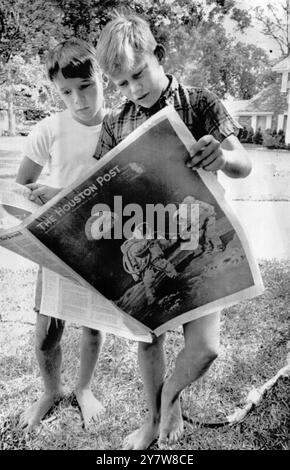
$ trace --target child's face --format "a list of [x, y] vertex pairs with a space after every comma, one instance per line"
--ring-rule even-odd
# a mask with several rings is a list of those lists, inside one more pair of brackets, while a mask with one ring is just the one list
[[59, 72], [54, 80], [55, 85], [62, 99], [75, 120], [89, 126], [99, 124], [102, 119], [103, 95], [103, 88], [100, 80], [97, 74], [89, 78], [64, 78], [63, 74]]
[[136, 58], [133, 69], [129, 70], [125, 68], [119, 73], [110, 77], [119, 90], [130, 100], [136, 104], [148, 108], [152, 107], [158, 100], [167, 84], [168, 80], [164, 72], [163, 68], [160, 64], [157, 57], [152, 53], [145, 53], [143, 54], [135, 55]]

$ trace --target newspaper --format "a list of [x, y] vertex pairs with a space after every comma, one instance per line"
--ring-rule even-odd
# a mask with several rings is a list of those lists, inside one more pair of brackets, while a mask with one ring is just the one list
[[[75, 273], [66, 267], [61, 260], [30, 234], [28, 230], [18, 227], [17, 230], [11, 229], [0, 232], [0, 245], [47, 268], [42, 268], [42, 293], [40, 310], [42, 314], [74, 322], [92, 328], [96, 328], [131, 339], [148, 342], [152, 340], [152, 336], [139, 327], [139, 322], [135, 322], [133, 335], [131, 329], [126, 326], [126, 315], [114, 307], [114, 304], [95, 291], [82, 287]], [[0, 186], [0, 204], [5, 215], [1, 218], [2, 226], [11, 227], [19, 226], [19, 221], [26, 219], [28, 215], [42, 212], [40, 206], [28, 199], [31, 192], [28, 188], [13, 182], [1, 181]]]
[[[1, 205], [5, 208], [6, 216], [12, 215], [14, 218], [14, 222], [18, 224], [20, 219], [25, 219], [29, 214], [34, 212], [39, 206], [34, 202], [29, 200], [29, 196], [31, 192], [28, 188], [24, 186], [17, 183], [2, 181], [1, 184]], [[12, 219], [9, 225], [13, 224]]]
[[172, 106], [168, 106], [150, 118], [101, 159], [85, 175], [26, 218], [16, 227], [0, 232], [0, 244], [40, 264], [57, 275], [45, 271], [46, 279], [52, 286], [43, 293], [41, 311], [48, 315], [71, 320], [138, 340], [151, 341], [153, 335], [159, 335], [169, 329], [262, 293], [263, 283], [248, 240], [237, 218], [225, 199], [223, 189], [214, 174], [201, 170], [193, 171], [186, 166], [188, 150], [195, 140]]
[[132, 335], [132, 329], [126, 325], [126, 316], [116, 309], [112, 303], [98, 293], [83, 287], [77, 283], [55, 273], [47, 269], [43, 269], [43, 287], [40, 311], [42, 314], [78, 323], [88, 327], [95, 328], [127, 338], [146, 342], [151, 341], [152, 337], [140, 327], [137, 321], [134, 325], [134, 332]]

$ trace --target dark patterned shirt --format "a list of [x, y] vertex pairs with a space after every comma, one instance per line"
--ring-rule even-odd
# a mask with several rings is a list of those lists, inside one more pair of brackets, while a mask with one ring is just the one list
[[177, 82], [176, 78], [171, 75], [167, 75], [169, 79], [169, 84], [167, 88], [156, 103], [150, 108], [145, 108], [128, 100], [115, 110], [112, 110], [104, 119], [100, 136], [94, 157], [98, 160], [111, 149], [118, 144], [134, 130], [148, 119], [148, 118], [167, 105], [174, 105], [175, 109], [178, 113], [196, 140], [207, 134], [212, 134], [217, 140], [221, 142], [230, 135], [238, 133], [240, 126], [229, 114], [221, 102], [214, 93], [202, 88], [185, 86]]

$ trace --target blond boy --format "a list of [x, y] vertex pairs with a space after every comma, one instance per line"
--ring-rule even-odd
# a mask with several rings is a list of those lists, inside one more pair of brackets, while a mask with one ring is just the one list
[[[191, 160], [186, 164], [193, 169], [198, 168], [215, 172], [220, 170], [230, 177], [236, 178], [248, 176], [252, 168], [246, 153], [235, 135], [238, 131], [239, 127], [213, 93], [203, 89], [185, 86], [177, 82], [174, 76], [166, 75], [163, 68], [165, 54], [164, 47], [156, 42], [147, 23], [141, 18], [131, 15], [118, 15], [102, 31], [97, 48], [97, 57], [101, 67], [127, 99], [121, 108], [113, 111], [104, 120], [95, 158], [100, 158], [158, 110], [169, 104], [173, 105], [197, 141], [191, 149]], [[183, 325], [185, 345], [178, 355], [172, 375], [165, 381], [165, 362], [163, 349], [164, 335], [160, 336], [151, 344], [139, 342], [138, 357], [149, 410], [148, 417], [145, 423], [125, 439], [124, 449], [145, 449], [159, 436], [159, 444], [173, 444], [181, 437], [184, 427], [180, 403], [180, 395], [184, 388], [203, 375], [218, 355], [219, 339], [219, 311]]]

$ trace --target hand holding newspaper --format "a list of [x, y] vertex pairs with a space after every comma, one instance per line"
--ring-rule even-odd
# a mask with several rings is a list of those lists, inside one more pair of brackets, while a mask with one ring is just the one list
[[29, 200], [30, 190], [24, 186], [14, 182], [6, 181], [0, 181], [0, 203], [4, 212], [4, 215], [1, 219], [2, 223], [2, 228], [9, 228], [14, 225], [18, 225], [20, 220], [24, 220], [27, 216], [35, 211], [39, 207], [36, 203]]
[[[213, 174], [201, 170], [193, 171], [186, 166], [188, 150], [195, 140], [173, 108], [167, 107], [150, 118], [101, 159], [94, 168], [43, 206], [39, 207], [18, 226], [0, 232], [0, 244], [47, 268], [44, 273], [48, 289], [43, 292], [41, 309], [42, 313], [135, 339], [150, 342], [153, 335], [159, 335], [169, 329], [238, 302], [255, 296], [263, 292], [263, 285], [258, 267], [242, 227], [224, 198], [224, 191]], [[2, 201], [9, 199], [7, 191]], [[17, 203], [15, 194], [12, 198]]]

